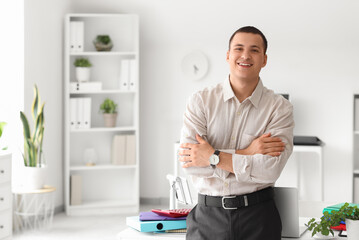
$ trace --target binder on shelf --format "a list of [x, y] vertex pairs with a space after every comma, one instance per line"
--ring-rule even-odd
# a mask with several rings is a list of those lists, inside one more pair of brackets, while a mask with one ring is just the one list
[[126, 59], [125, 59], [121, 61], [120, 75], [119, 80], [119, 89], [122, 90], [129, 90], [129, 86], [128, 86], [130, 75], [130, 60]]
[[73, 93], [84, 91], [89, 91], [87, 92], [96, 91], [100, 91], [102, 88], [102, 82], [70, 82], [70, 92]]
[[75, 98], [70, 98], [70, 130], [73, 130], [77, 128], [76, 126], [77, 124], [77, 99]]
[[81, 21], [77, 22], [76, 23], [76, 41], [77, 51], [80, 52], [84, 51], [84, 22], [79, 22]]
[[80, 129], [84, 128], [84, 102], [83, 98], [76, 98], [77, 100], [77, 128]]
[[[335, 205], [325, 207], [323, 210], [323, 214], [324, 212], [328, 212], [330, 215], [332, 211], [339, 211], [339, 209], [346, 203], [340, 203]], [[349, 206], [353, 207], [355, 206], [359, 207], [359, 204], [351, 203], [349, 203]]]
[[115, 165], [124, 165], [126, 162], [125, 157], [126, 159], [126, 152], [125, 154], [126, 148], [126, 135], [115, 135], [113, 138], [112, 142], [111, 157], [111, 163]]
[[141, 232], [163, 232], [167, 230], [185, 229], [186, 227], [186, 220], [182, 220], [164, 221], [141, 221], [139, 220], [139, 216], [132, 216], [130, 217], [126, 217], [126, 225], [135, 229]]
[[70, 24], [70, 34], [69, 38], [70, 42], [70, 52], [80, 52], [84, 51], [84, 22], [80, 21], [71, 21]]
[[83, 128], [88, 129], [91, 127], [91, 98], [83, 98], [83, 124], [84, 124]]
[[70, 180], [70, 205], [81, 205], [82, 203], [82, 179], [81, 175], [71, 175]]
[[129, 66], [130, 77], [129, 78], [129, 90], [131, 91], [135, 91], [137, 87], [137, 80], [138, 78], [137, 73], [138, 73], [137, 69], [136, 60], [134, 59], [129, 60], [130, 63]]
[[126, 135], [126, 165], [135, 165], [136, 163], [136, 136], [134, 135]]
[[77, 50], [75, 49], [76, 43], [76, 22], [72, 21], [70, 23], [70, 34], [69, 38], [70, 42], [69, 47], [70, 45], [70, 52], [74, 52]]

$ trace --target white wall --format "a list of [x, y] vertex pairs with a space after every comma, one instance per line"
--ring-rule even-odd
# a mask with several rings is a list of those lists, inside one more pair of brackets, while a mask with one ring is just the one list
[[56, 187], [55, 206], [60, 206], [64, 204], [63, 177], [63, 89], [63, 28], [64, 16], [69, 10], [69, 4], [70, 0], [60, 1], [34, 0], [29, 1], [25, 0], [25, 83], [24, 87], [25, 105], [25, 112], [27, 116], [31, 116], [31, 106], [33, 99], [33, 88], [35, 83], [38, 86], [41, 98], [41, 102], [45, 102], [44, 114], [45, 120], [44, 141], [43, 146], [44, 152], [44, 156], [48, 166], [48, 184]]
[[[324, 157], [325, 201], [351, 201], [352, 143], [352, 94], [359, 91], [359, 83], [356, 70], [359, 63], [357, 56], [359, 52], [359, 31], [357, 27], [359, 4], [354, 1], [338, 2], [333, 0], [297, 1], [275, 0], [271, 1], [259, 0], [248, 1], [230, 0], [215, 1], [201, 0], [150, 0], [104, 0], [100, 2], [95, 0], [72, 0], [70, 7], [61, 1], [30, 0], [25, 6], [25, 17], [26, 37], [25, 74], [27, 82], [25, 86], [25, 99], [32, 99], [32, 83], [38, 82], [43, 99], [47, 99], [47, 133], [45, 146], [53, 164], [51, 180], [59, 189], [57, 197], [57, 204], [61, 204], [62, 184], [62, 99], [62, 24], [63, 16], [68, 8], [71, 12], [128, 13], [136, 13], [140, 15], [141, 91], [141, 197], [151, 198], [168, 197], [168, 184], [165, 178], [166, 174], [173, 171], [173, 143], [179, 139], [182, 117], [186, 99], [194, 91], [223, 80], [228, 73], [225, 57], [228, 39], [234, 30], [245, 25], [254, 25], [261, 29], [269, 39], [268, 64], [262, 73], [264, 85], [277, 91], [290, 93], [294, 109], [296, 125], [295, 135], [317, 135], [325, 142]], [[197, 49], [202, 50], [209, 57], [210, 69], [206, 79], [195, 83], [187, 79], [181, 74], [180, 66], [182, 58], [191, 51]]]

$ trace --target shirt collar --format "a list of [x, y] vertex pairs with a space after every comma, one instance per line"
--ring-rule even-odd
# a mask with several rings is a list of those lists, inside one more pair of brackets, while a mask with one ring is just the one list
[[[252, 94], [248, 99], [249, 100], [250, 100], [253, 105], [257, 108], [259, 104], [260, 99], [263, 91], [263, 84], [260, 78], [259, 81], [255, 89]], [[235, 95], [231, 86], [230, 83], [229, 77], [224, 81], [223, 86], [223, 98], [224, 102], [234, 97], [235, 97]]]

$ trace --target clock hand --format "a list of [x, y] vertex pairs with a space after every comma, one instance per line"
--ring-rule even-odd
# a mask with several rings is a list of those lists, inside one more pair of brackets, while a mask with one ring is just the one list
[[194, 69], [194, 73], [197, 74], [198, 70], [199, 70], [197, 66], [195, 65], [193, 65]]

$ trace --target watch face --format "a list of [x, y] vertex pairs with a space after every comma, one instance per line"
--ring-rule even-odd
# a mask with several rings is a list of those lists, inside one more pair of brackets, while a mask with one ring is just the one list
[[211, 155], [209, 160], [211, 165], [217, 165], [219, 162], [219, 156], [215, 154]]

